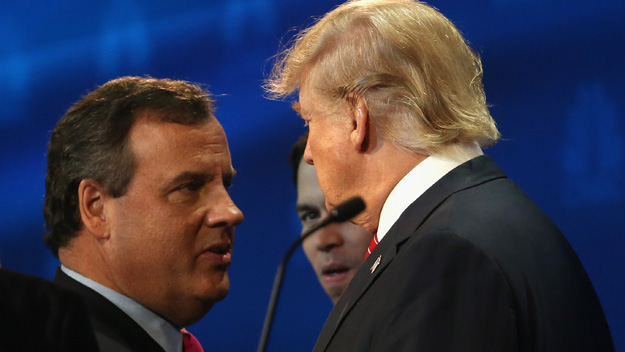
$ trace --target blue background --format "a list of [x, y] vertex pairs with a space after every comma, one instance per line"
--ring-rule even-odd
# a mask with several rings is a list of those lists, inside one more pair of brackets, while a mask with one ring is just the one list
[[[260, 86], [271, 66], [270, 58], [293, 33], [292, 28], [302, 28], [337, 5], [340, 1], [234, 0], [212, 1], [53, 1], [1, 2], [0, 16], [0, 253], [3, 267], [51, 279], [58, 262], [42, 243], [45, 154], [50, 131], [67, 108], [85, 93], [108, 80], [123, 75], [147, 75], [183, 79], [206, 84], [219, 100], [217, 115], [228, 135], [237, 175], [231, 194], [247, 218], [237, 230], [230, 295], [190, 329], [210, 351], [251, 351], [256, 349], [275, 270], [286, 247], [301, 231], [294, 209], [295, 193], [287, 160], [291, 145], [304, 130], [302, 121], [291, 111], [288, 103], [265, 100]], [[625, 216], [625, 63], [625, 1], [607, 0], [442, 0], [430, 2], [456, 23], [483, 58], [487, 98], [505, 140], [486, 151], [558, 224], [580, 256], [602, 301], [618, 350], [625, 348], [624, 258], [625, 248], [621, 219]], [[300, 250], [296, 253], [287, 273], [269, 351], [309, 351], [331, 307]]]

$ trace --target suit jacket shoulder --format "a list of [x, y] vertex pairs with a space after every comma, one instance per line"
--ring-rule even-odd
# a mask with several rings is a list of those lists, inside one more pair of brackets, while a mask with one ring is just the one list
[[37, 277], [0, 269], [0, 351], [94, 351], [98, 350], [85, 307], [81, 299], [77, 294], [59, 287], [48, 281]]
[[116, 351], [140, 352], [144, 351], [151, 352], [163, 352], [162, 347], [155, 341], [150, 336], [146, 331], [129, 316], [106, 298], [90, 288], [82, 284], [63, 273], [59, 268], [56, 273], [53, 282], [75, 292], [82, 297], [85, 302], [99, 347], [101, 352]]
[[513, 182], [509, 180], [490, 158], [483, 156], [472, 160], [453, 170], [429, 189], [405, 211], [365, 262], [332, 311], [315, 347], [315, 351], [405, 351], [419, 350], [430, 351], [614, 351], [609, 330], [595, 292], [578, 258], [564, 237], [551, 221]]

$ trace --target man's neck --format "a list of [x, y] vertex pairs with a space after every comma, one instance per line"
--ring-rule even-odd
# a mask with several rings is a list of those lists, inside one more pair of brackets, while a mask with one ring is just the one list
[[180, 332], [180, 328], [175, 326], [170, 322], [137, 302], [135, 300], [105, 286], [92, 279], [72, 270], [62, 265], [61, 269], [66, 275], [97, 292], [111, 302], [125, 313], [147, 332], [146, 333], [166, 351], [181, 351], [182, 343], [182, 336]]
[[379, 218], [378, 226], [376, 235], [378, 240], [382, 240], [384, 236], [408, 206], [421, 196], [424, 192], [448, 173], [459, 165], [478, 156], [482, 155], [482, 152], [478, 145], [459, 145], [451, 154], [437, 155], [429, 156], [404, 175], [401, 179], [393, 188], [383, 203]]
[[58, 253], [61, 264], [67, 268], [104, 286], [116, 291], [120, 291], [109, 278], [104, 268], [108, 268], [101, 252], [102, 249], [94, 238], [85, 231], [79, 231], [75, 237], [71, 240], [69, 244], [60, 248]]
[[391, 192], [400, 180], [420, 163], [427, 158], [427, 155], [415, 153], [411, 153], [400, 149], [391, 144], [386, 142], [383, 148], [377, 153], [369, 157], [367, 161], [367, 170], [363, 175], [364, 180], [360, 195], [364, 198], [366, 206], [366, 210], [352, 221], [361, 226], [371, 233], [376, 233], [378, 228], [380, 215], [384, 203]]

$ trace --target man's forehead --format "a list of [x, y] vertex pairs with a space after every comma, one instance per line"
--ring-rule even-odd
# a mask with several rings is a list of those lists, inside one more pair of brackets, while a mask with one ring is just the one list
[[299, 92], [299, 99], [291, 104], [294, 111], [300, 115], [301, 117], [305, 117], [315, 113], [312, 109], [316, 109], [315, 102], [320, 98], [317, 92], [313, 88], [305, 84], [300, 87]]
[[157, 120], [142, 119], [135, 122], [130, 132], [130, 148], [137, 164], [156, 164], [166, 162], [171, 166], [176, 165], [183, 167], [186, 163], [198, 166], [203, 165], [218, 165], [225, 172], [232, 173], [233, 169], [226, 137], [222, 127], [216, 120], [204, 122], [198, 125], [185, 125]]

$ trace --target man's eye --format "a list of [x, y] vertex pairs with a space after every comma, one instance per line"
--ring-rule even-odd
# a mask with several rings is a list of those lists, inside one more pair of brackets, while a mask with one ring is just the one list
[[204, 183], [200, 182], [190, 182], [182, 185], [181, 185], [175, 189], [175, 191], [190, 192], [196, 192], [202, 188]]
[[300, 216], [300, 218], [303, 223], [315, 220], [319, 218], [320, 216], [319, 212], [311, 211], [303, 213]]

